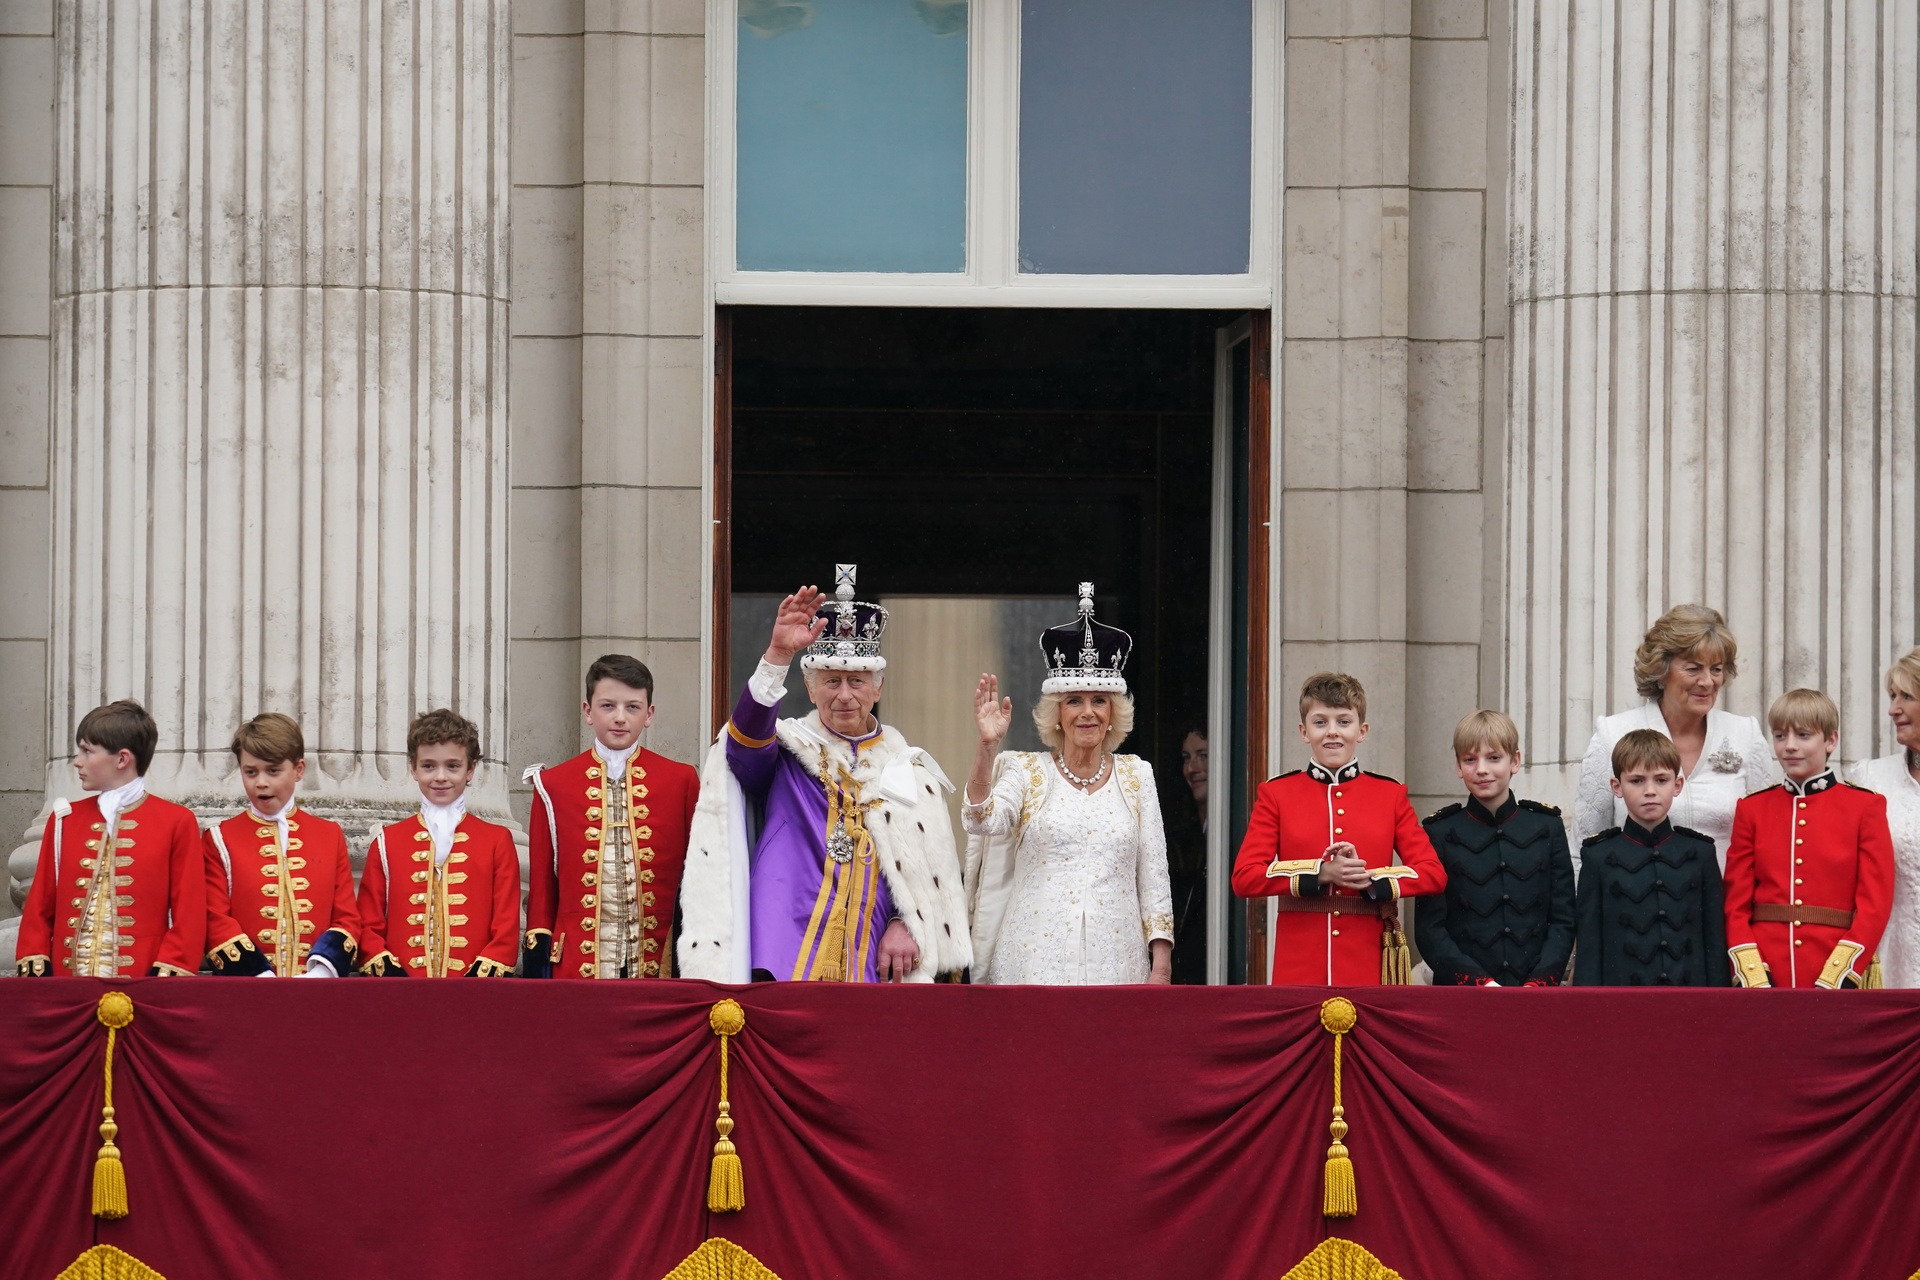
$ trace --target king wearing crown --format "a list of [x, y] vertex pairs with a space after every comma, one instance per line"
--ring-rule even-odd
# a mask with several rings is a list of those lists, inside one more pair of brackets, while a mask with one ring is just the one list
[[[705, 762], [682, 883], [682, 928], [677, 953], [682, 976], [713, 980], [926, 981], [967, 968], [971, 959], [967, 911], [945, 794], [952, 787], [931, 757], [875, 718], [886, 666], [880, 650], [887, 610], [854, 599], [855, 565], [837, 565], [834, 599], [808, 586], [782, 600], [767, 649]], [[815, 711], [800, 719], [777, 718], [790, 663], [802, 653], [803, 679]]]

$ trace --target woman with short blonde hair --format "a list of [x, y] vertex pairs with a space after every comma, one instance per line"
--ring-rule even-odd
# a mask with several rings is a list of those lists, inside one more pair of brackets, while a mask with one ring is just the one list
[[1897, 748], [1893, 753], [1858, 764], [1849, 777], [1854, 784], [1886, 796], [1895, 858], [1894, 894], [1890, 918], [1878, 948], [1883, 984], [1888, 987], [1920, 987], [1920, 646], [1898, 658], [1887, 672], [1888, 711]]
[[[1654, 621], [1634, 654], [1634, 684], [1644, 703], [1620, 713], [1599, 718], [1581, 767], [1574, 813], [1577, 838], [1581, 841], [1623, 822], [1626, 809], [1609, 788], [1612, 748], [1626, 733], [1647, 728], [1670, 738], [1680, 756], [1683, 785], [1668, 818], [1674, 826], [1691, 828], [1713, 839], [1723, 870], [1732, 828], [1734, 806], [1744, 795], [1775, 782], [1770, 740], [1756, 718], [1720, 710], [1717, 703], [1725, 684], [1737, 674], [1737, 641], [1719, 611], [1697, 603], [1673, 606]], [[1572, 853], [1577, 871], [1581, 855], [1577, 841]]]
[[[1064, 748], [1066, 732], [1063, 728], [1061, 711], [1070, 696], [1066, 691], [1043, 692], [1031, 715], [1042, 743], [1051, 751], [1060, 753]], [[1135, 723], [1135, 708], [1131, 696], [1125, 693], [1108, 694], [1112, 714], [1102, 748], [1110, 753], [1131, 734]]]
[[979, 742], [961, 813], [968, 840], [965, 878], [972, 922], [973, 982], [1055, 984], [1165, 983], [1171, 981], [1172, 901], [1165, 837], [1151, 767], [1136, 756], [1114, 754], [1133, 727], [1135, 711], [1122, 673], [1132, 645], [1127, 632], [1094, 621], [1091, 584], [1081, 584], [1080, 618], [1042, 633], [1041, 645], [1049, 670], [1033, 717], [1047, 752], [1000, 752], [1012, 717], [1012, 699], [1000, 697], [997, 677], [983, 673], [974, 695]]

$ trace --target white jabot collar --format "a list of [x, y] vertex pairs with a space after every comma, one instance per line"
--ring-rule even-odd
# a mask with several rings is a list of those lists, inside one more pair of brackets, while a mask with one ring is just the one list
[[280, 839], [283, 845], [287, 837], [289, 820], [297, 805], [297, 796], [293, 796], [276, 814], [263, 814], [256, 805], [249, 803], [247, 811], [249, 815], [258, 821], [275, 823]]
[[432, 838], [436, 864], [443, 864], [450, 854], [455, 833], [466, 813], [466, 798], [464, 794], [448, 805], [438, 805], [423, 797], [421, 807], [422, 820]]
[[97, 799], [105, 822], [110, 827], [116, 822], [119, 816], [146, 795], [146, 784], [143, 776], [135, 778], [119, 787], [98, 793]]
[[628, 763], [639, 748], [638, 738], [629, 748], [615, 750], [596, 740], [593, 749], [605, 768], [606, 775], [609, 780], [617, 780], [624, 776]]

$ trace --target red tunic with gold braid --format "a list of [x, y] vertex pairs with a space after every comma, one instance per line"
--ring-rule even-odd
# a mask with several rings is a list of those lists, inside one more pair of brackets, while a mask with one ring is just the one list
[[126, 809], [110, 828], [95, 797], [86, 797], [50, 816], [42, 839], [36, 873], [25, 905], [16, 945], [18, 971], [28, 975], [121, 977], [193, 975], [200, 967], [206, 918], [205, 881], [198, 822], [189, 809], [148, 794]]
[[[1319, 985], [1379, 985], [1382, 981], [1382, 940], [1400, 897], [1436, 893], [1445, 888], [1446, 874], [1410, 803], [1407, 787], [1393, 779], [1361, 771], [1356, 762], [1332, 771], [1312, 761], [1307, 768], [1276, 777], [1258, 787], [1252, 814], [1232, 874], [1232, 890], [1242, 898], [1283, 897], [1275, 931], [1271, 982]], [[1374, 878], [1366, 890], [1333, 889], [1318, 882], [1322, 859], [1332, 844], [1351, 844]]]
[[436, 862], [432, 837], [422, 818], [418, 815], [382, 828], [369, 851], [358, 896], [362, 972], [387, 976], [510, 976], [516, 961], [519, 932], [519, 862], [509, 829], [469, 815], [463, 817], [453, 835], [451, 850], [444, 862]]
[[295, 808], [287, 813], [286, 846], [282, 851], [278, 823], [248, 809], [208, 829], [205, 835], [208, 958], [216, 971], [271, 971], [283, 977], [305, 972], [317, 945], [322, 959], [341, 977], [351, 971], [343, 964], [358, 946], [359, 922], [347, 842], [339, 824]]
[[[535, 795], [530, 820], [530, 886], [526, 944], [531, 952], [546, 944], [554, 977], [581, 978], [613, 975], [616, 967], [635, 977], [671, 976], [671, 930], [699, 785], [696, 769], [641, 748], [629, 759], [626, 771], [610, 785], [624, 790], [626, 830], [616, 830], [620, 796], [608, 797], [604, 760], [593, 750], [531, 775]], [[628, 963], [620, 965], [613, 949], [626, 947], [608, 932], [609, 920], [624, 915], [637, 929]], [[625, 911], [613, 908], [607, 896], [619, 892], [629, 874], [632, 903]], [[613, 864], [630, 850], [630, 870]]]
[[1830, 771], [1801, 783], [1789, 781], [1747, 796], [1737, 803], [1724, 878], [1727, 943], [1736, 981], [1742, 986], [1809, 987], [1860, 986], [1889, 919], [1896, 872], [1885, 796], [1842, 782]]

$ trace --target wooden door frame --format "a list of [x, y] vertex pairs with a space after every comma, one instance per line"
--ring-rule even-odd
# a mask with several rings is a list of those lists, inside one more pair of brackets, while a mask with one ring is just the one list
[[714, 411], [713, 436], [712, 577], [711, 627], [712, 649], [709, 740], [717, 736], [730, 715], [729, 664], [731, 649], [731, 616], [732, 412], [733, 308], [718, 305], [714, 312], [713, 345]]
[[[1271, 349], [1272, 311], [1252, 312], [1249, 333], [1248, 458], [1248, 564], [1243, 586], [1248, 592], [1247, 678], [1247, 735], [1244, 764], [1250, 802], [1269, 773], [1272, 492]], [[1247, 900], [1247, 943], [1246, 972], [1249, 985], [1269, 982], [1268, 900], [1261, 898]]]

